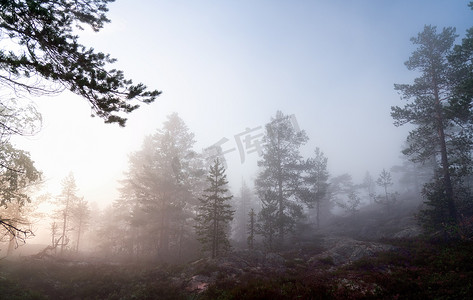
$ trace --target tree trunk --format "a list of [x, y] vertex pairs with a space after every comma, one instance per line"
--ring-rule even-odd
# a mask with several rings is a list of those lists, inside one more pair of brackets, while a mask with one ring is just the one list
[[439, 132], [440, 136], [441, 148], [441, 155], [442, 167], [445, 191], [446, 196], [448, 205], [449, 216], [452, 222], [456, 223], [457, 219], [456, 210], [454, 199], [453, 187], [452, 185], [449, 167], [445, 137], [443, 128], [440, 128]]
[[278, 216], [277, 220], [278, 224], [278, 230], [279, 246], [282, 246], [284, 242], [284, 205], [283, 200], [284, 202], [283, 187], [283, 180], [282, 176], [283, 172], [282, 168], [281, 149], [280, 134], [278, 130], [277, 137], [278, 150], [277, 157], [277, 162], [278, 194]]
[[62, 255], [64, 250], [65, 242], [66, 225], [67, 219], [66, 215], [67, 215], [65, 210], [63, 213], [63, 223], [62, 238], [60, 254]]
[[160, 216], [159, 234], [158, 239], [157, 251], [157, 255], [166, 260], [169, 252], [169, 220], [168, 215], [170, 212], [169, 206], [166, 203], [166, 199], [167, 195], [165, 193], [161, 195]]
[[63, 225], [62, 236], [62, 240], [60, 254], [63, 255], [63, 253], [66, 241], [66, 237], [67, 221], [67, 215], [69, 212], [70, 196], [68, 193], [66, 201], [66, 206], [63, 212]]
[[277, 219], [278, 225], [278, 234], [280, 245], [278, 246], [282, 246], [284, 243], [284, 202], [283, 204], [284, 199], [283, 190], [282, 167], [281, 162], [280, 155], [278, 152], [278, 221]]
[[384, 184], [385, 194], [385, 198], [386, 204], [387, 206], [389, 202], [387, 188], [387, 184]]
[[10, 237], [7, 250], [6, 256], [10, 256], [12, 254], [15, 244], [16, 237], [14, 235], [10, 234]]
[[249, 231], [248, 244], [249, 250], [253, 250], [254, 246], [253, 244], [254, 242], [254, 213], [253, 209], [251, 209], [250, 214], [250, 226]]
[[457, 216], [456, 215], [456, 209], [454, 199], [453, 186], [452, 186], [450, 170], [449, 169], [449, 165], [444, 127], [443, 115], [442, 110], [439, 93], [438, 87], [434, 78], [434, 85], [435, 107], [437, 116], [438, 132], [441, 156], [441, 161], [445, 194], [447, 202], [450, 220], [452, 223], [456, 223]]
[[216, 201], [214, 198], [213, 209], [213, 230], [211, 238], [212, 238], [212, 251], [211, 258], [215, 258], [216, 257], [217, 247], [217, 232], [218, 228], [217, 211], [216, 203], [214, 202]]
[[79, 246], [81, 234], [82, 224], [82, 219], [79, 220], [78, 233], [77, 240], [76, 249], [76, 253], [80, 252], [79, 251]]

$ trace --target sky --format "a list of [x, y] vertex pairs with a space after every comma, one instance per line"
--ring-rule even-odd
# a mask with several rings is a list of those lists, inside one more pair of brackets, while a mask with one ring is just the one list
[[317, 146], [326, 154], [331, 175], [350, 174], [359, 182], [367, 171], [375, 177], [384, 169], [400, 163], [400, 150], [409, 128], [396, 128], [390, 115], [391, 106], [404, 104], [393, 87], [394, 83], [410, 83], [417, 74], [405, 68], [404, 63], [415, 48], [409, 40], [423, 30], [424, 25], [435, 25], [440, 29], [447, 26], [456, 27], [460, 39], [473, 24], [473, 11], [467, 7], [469, 0], [425, 0], [289, 1], [251, 0], [233, 1], [190, 0], [130, 1], [119, 0], [109, 5], [108, 17], [112, 20], [98, 34], [88, 30], [80, 32], [80, 42], [119, 59], [113, 67], [123, 70], [127, 77], [163, 92], [153, 104], [146, 105], [129, 115], [126, 128], [104, 123], [100, 118], [91, 118], [90, 108], [85, 100], [67, 91], [53, 97], [30, 98], [44, 118], [42, 130], [34, 137], [19, 137], [12, 139], [18, 147], [27, 150], [44, 176], [44, 190], [54, 195], [59, 194], [61, 180], [71, 172], [75, 177], [80, 196], [103, 207], [119, 197], [117, 188], [128, 167], [128, 155], [140, 149], [144, 137], [155, 132], [172, 112], [177, 112], [196, 137], [195, 150], [199, 151], [225, 138], [229, 140], [221, 146], [226, 153], [229, 180], [234, 192], [239, 190], [243, 177], [250, 186], [257, 173], [258, 153], [240, 153], [235, 135], [248, 131], [253, 136], [263, 133], [262, 128], [279, 110], [288, 115], [293, 115], [300, 129], [305, 130], [310, 140], [301, 150], [305, 157], [311, 156]]

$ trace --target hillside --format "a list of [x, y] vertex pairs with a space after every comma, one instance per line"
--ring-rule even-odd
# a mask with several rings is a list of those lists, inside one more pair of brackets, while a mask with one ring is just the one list
[[241, 251], [216, 260], [204, 259], [181, 266], [97, 263], [82, 261], [37, 260], [28, 258], [15, 262], [4, 260], [0, 261], [0, 299], [328, 299], [402, 299], [408, 298], [425, 299], [429, 298], [464, 299], [473, 293], [473, 242], [446, 242], [430, 241], [418, 238], [385, 240], [383, 244], [379, 243], [321, 237], [320, 241], [336, 241], [337, 247], [327, 249], [316, 243], [306, 245], [297, 250], [271, 253]]

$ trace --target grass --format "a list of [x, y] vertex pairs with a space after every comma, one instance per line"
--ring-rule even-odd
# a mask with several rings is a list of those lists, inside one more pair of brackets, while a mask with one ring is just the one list
[[37, 292], [27, 289], [22, 286], [17, 282], [9, 279], [1, 275], [0, 280], [0, 299], [21, 300], [33, 300], [47, 299], [46, 297]]
[[201, 300], [212, 299], [467, 299], [473, 295], [473, 243], [460, 241], [445, 243], [418, 239], [413, 240], [394, 240], [386, 241], [396, 246], [396, 250], [379, 253], [374, 257], [365, 258], [345, 267], [335, 268], [330, 258], [325, 259], [315, 266], [293, 254], [285, 257], [287, 272], [257, 274], [245, 273], [237, 277], [219, 276], [217, 282], [204, 292], [199, 294], [192, 294], [184, 290], [181, 275], [187, 266], [156, 266], [93, 264], [69, 264], [44, 261], [27, 260], [20, 262], [0, 261], [0, 299], [197, 299]]
[[[27, 260], [22, 262], [3, 262], [0, 267], [9, 286], [1, 285], [0, 299], [13, 299], [12, 294], [19, 299], [188, 299], [178, 287], [172, 284], [171, 279], [165, 269], [148, 268], [136, 265], [122, 266], [103, 264], [70, 265], [61, 263]], [[9, 291], [8, 295], [5, 291]]]
[[398, 250], [379, 253], [377, 256], [362, 259], [348, 266], [340, 268], [335, 271], [328, 271], [322, 264], [330, 264], [329, 259], [323, 261], [319, 269], [308, 269], [295, 275], [274, 275], [263, 278], [259, 277], [250, 277], [238, 282], [219, 282], [208, 290], [200, 299], [471, 299], [473, 292], [473, 242], [454, 242], [446, 243], [419, 240], [392, 240], [388, 242], [396, 246]]

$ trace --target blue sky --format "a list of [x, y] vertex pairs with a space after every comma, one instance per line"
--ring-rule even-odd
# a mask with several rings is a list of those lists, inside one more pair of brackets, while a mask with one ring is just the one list
[[[71, 171], [75, 174], [79, 190], [90, 202], [109, 203], [117, 197], [116, 182], [127, 168], [127, 154], [139, 149], [144, 136], [155, 131], [171, 112], [177, 112], [196, 135], [196, 151], [209, 146], [224, 137], [228, 138], [227, 149], [235, 147], [234, 135], [266, 123], [278, 110], [295, 115], [301, 129], [306, 131], [310, 139], [302, 152], [308, 156], [319, 146], [329, 159], [329, 168], [333, 176], [349, 173], [359, 180], [369, 170], [375, 177], [383, 169], [398, 163], [400, 148], [409, 128], [394, 128], [390, 114], [390, 106], [403, 104], [393, 88], [393, 83], [408, 83], [416, 76], [403, 65], [414, 48], [410, 41], [427, 24], [456, 27], [460, 37], [473, 25], [473, 12], [467, 7], [468, 1], [437, 0], [413, 1], [194, 1], [118, 1], [110, 5], [109, 17], [112, 21], [100, 33], [82, 32], [80, 41], [119, 59], [115, 67], [122, 69], [127, 76], [163, 91], [156, 103], [144, 106], [130, 116], [126, 129], [104, 124], [98, 118], [89, 118], [90, 110], [84, 100], [66, 92], [54, 98], [33, 99], [43, 114], [44, 128], [37, 137], [16, 140], [18, 145], [30, 151], [39, 168], [43, 170], [51, 189], [57, 189], [57, 183]], [[237, 151], [228, 154], [230, 180], [238, 188], [243, 176], [250, 183], [255, 174], [257, 155], [251, 154], [243, 165]]]

